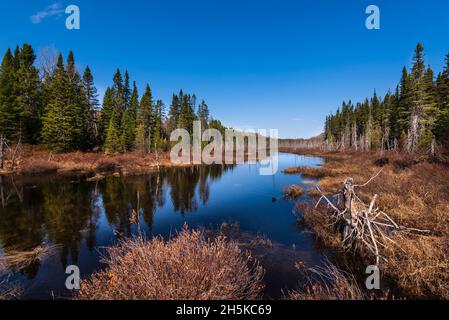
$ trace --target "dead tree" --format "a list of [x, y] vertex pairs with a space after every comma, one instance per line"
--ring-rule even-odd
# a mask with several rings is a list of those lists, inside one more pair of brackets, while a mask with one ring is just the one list
[[376, 202], [379, 195], [374, 195], [369, 204], [364, 203], [356, 194], [355, 189], [365, 187], [372, 181], [379, 176], [382, 171], [381, 169], [377, 174], [370, 179], [363, 185], [355, 185], [353, 178], [347, 178], [344, 183], [342, 193], [329, 197], [343, 200], [336, 203], [332, 201], [317, 187], [321, 197], [316, 206], [317, 208], [324, 199], [332, 213], [331, 217], [334, 225], [343, 225], [342, 232], [342, 244], [347, 249], [367, 251], [375, 257], [376, 265], [382, 260], [387, 261], [381, 254], [381, 250], [396, 242], [390, 236], [395, 232], [404, 232], [429, 233], [429, 230], [423, 230], [401, 226], [394, 221], [388, 214], [376, 207]]
[[11, 158], [11, 163], [10, 168], [12, 172], [15, 168], [16, 161], [20, 151], [21, 151], [21, 147], [22, 145], [21, 141], [21, 137], [20, 137], [17, 143]]
[[4, 149], [5, 145], [4, 136], [2, 135], [0, 135], [0, 170], [2, 170], [4, 166]]

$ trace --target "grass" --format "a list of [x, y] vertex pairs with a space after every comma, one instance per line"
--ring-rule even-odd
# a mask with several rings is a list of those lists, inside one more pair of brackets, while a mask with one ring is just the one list
[[121, 241], [117, 246], [108, 249], [107, 257], [103, 258], [107, 268], [92, 275], [90, 279], [82, 281], [81, 289], [75, 298], [83, 300], [241, 300], [261, 298], [264, 286], [262, 280], [264, 272], [261, 266], [248, 254], [241, 251], [236, 243], [222, 236], [208, 238], [203, 231], [185, 229], [167, 242], [158, 237], [151, 240], [145, 240], [140, 238]]
[[[354, 178], [356, 184], [363, 184], [383, 168], [381, 174], [365, 187], [357, 189], [357, 193], [363, 201], [368, 203], [375, 193], [379, 196], [378, 206], [400, 224], [408, 227], [432, 230], [431, 236], [396, 235], [392, 235], [396, 245], [392, 244], [383, 252], [389, 262], [382, 262], [380, 267], [386, 276], [393, 280], [395, 284], [409, 296], [415, 298], [431, 297], [449, 300], [449, 169], [444, 163], [432, 161], [424, 157], [414, 157], [393, 152], [384, 153], [381, 157], [379, 153], [323, 153], [315, 150], [310, 152], [298, 151], [299, 153], [325, 157], [327, 161], [322, 169], [332, 174], [323, 176], [317, 185], [327, 194], [335, 194], [341, 192], [343, 181], [348, 177]], [[338, 249], [342, 249], [339, 234], [330, 224], [327, 207], [321, 206], [314, 209], [314, 204], [301, 204], [301, 210], [307, 223], [325, 244]], [[370, 257], [364, 257], [367, 264], [371, 264]], [[310, 195], [318, 195], [312, 191]]]
[[368, 299], [368, 296], [364, 289], [359, 286], [357, 281], [354, 276], [339, 269], [334, 265], [327, 261], [326, 261], [322, 267], [314, 267], [306, 271], [302, 271], [302, 266], [299, 262], [296, 267], [305, 274], [306, 281], [302, 284], [302, 288], [290, 291], [286, 294], [286, 298], [290, 300], [364, 300]]
[[332, 171], [326, 169], [321, 167], [316, 168], [314, 167], [291, 167], [293, 168], [288, 168], [283, 171], [283, 173], [288, 174], [301, 174], [303, 177], [313, 179], [321, 179], [327, 176], [331, 176], [333, 175]]
[[20, 154], [17, 158], [14, 169], [15, 170], [11, 170], [9, 154], [5, 160], [5, 165], [4, 169], [0, 174], [7, 174], [14, 173], [24, 175], [37, 175], [54, 173], [69, 174], [77, 174], [81, 173], [91, 175], [113, 174], [118, 173], [122, 175], [136, 175], [145, 174], [154, 171], [158, 166], [163, 167], [171, 167], [175, 165], [170, 162], [170, 156], [168, 152], [160, 152], [157, 157], [155, 154], [145, 154], [137, 152], [132, 152], [110, 156], [106, 155], [101, 152], [81, 152], [59, 153], [51, 153], [38, 146], [23, 145]]
[[55, 245], [47, 245], [45, 246], [40, 246], [28, 251], [9, 251], [0, 257], [0, 300], [5, 300], [20, 299], [22, 292], [22, 288], [16, 283], [9, 281], [12, 273], [21, 270], [36, 261], [42, 262], [55, 252], [59, 247]]
[[291, 186], [287, 186], [284, 190], [284, 194], [287, 199], [295, 199], [301, 196], [305, 193], [305, 190], [296, 185], [289, 185]]

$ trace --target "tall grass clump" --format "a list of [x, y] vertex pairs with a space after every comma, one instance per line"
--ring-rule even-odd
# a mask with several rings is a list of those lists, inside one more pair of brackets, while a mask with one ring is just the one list
[[196, 230], [192, 231], [185, 229], [167, 242], [159, 237], [147, 241], [141, 237], [122, 241], [116, 246], [109, 248], [103, 262], [106, 263], [106, 269], [93, 274], [90, 279], [82, 281], [81, 289], [75, 298], [83, 300], [240, 300], [261, 298], [262, 292], [264, 287], [262, 281], [264, 272], [261, 266], [248, 254], [241, 251], [236, 243], [222, 236], [207, 238], [203, 231]]
[[[291, 300], [365, 300], [369, 298], [362, 288], [358, 284], [354, 276], [339, 269], [328, 261], [326, 261], [322, 267], [315, 267], [308, 270], [309, 272], [306, 276], [305, 284], [303, 289], [289, 291], [285, 298]], [[297, 266], [299, 270], [302, 267]]]

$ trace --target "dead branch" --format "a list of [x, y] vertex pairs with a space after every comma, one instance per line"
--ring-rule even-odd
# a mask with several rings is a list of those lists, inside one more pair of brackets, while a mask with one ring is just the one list
[[356, 250], [357, 248], [364, 249], [369, 252], [375, 257], [377, 266], [381, 260], [388, 262], [381, 254], [381, 249], [387, 248], [389, 244], [396, 244], [389, 236], [392, 232], [404, 232], [429, 233], [429, 230], [423, 230], [401, 226], [394, 221], [388, 214], [375, 207], [378, 196], [375, 194], [368, 206], [355, 194], [354, 187], [362, 187], [367, 185], [380, 175], [381, 169], [377, 174], [370, 179], [363, 185], [355, 185], [352, 178], [345, 179], [342, 195], [344, 200], [335, 204], [317, 186], [316, 188], [321, 195], [316, 207], [318, 207], [323, 200], [327, 203], [327, 207], [331, 209], [332, 215], [333, 225], [343, 225], [342, 234], [342, 243], [347, 248]]

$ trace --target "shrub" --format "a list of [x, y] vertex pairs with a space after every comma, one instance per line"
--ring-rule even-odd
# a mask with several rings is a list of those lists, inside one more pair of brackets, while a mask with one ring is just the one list
[[58, 166], [53, 162], [45, 160], [39, 159], [30, 159], [22, 164], [21, 163], [20, 174], [27, 175], [33, 175], [46, 174], [53, 173], [57, 172], [58, 168]]
[[116, 160], [108, 158], [106, 158], [98, 161], [98, 162], [95, 169], [96, 172], [104, 172], [102, 173], [109, 172], [115, 172], [120, 169], [120, 165]]
[[305, 193], [304, 189], [303, 189], [298, 186], [294, 185], [289, 185], [291, 186], [287, 186], [284, 190], [285, 197], [289, 199], [295, 199], [301, 196]]
[[90, 279], [82, 281], [81, 289], [75, 298], [82, 300], [194, 300], [231, 300], [254, 299], [260, 298], [263, 288], [262, 280], [263, 276], [263, 269], [249, 255], [242, 253], [237, 244], [220, 235], [213, 239], [206, 238], [202, 231], [189, 231], [185, 228], [181, 233], [167, 242], [158, 237], [148, 241], [141, 238], [126, 240], [113, 247], [109, 248], [107, 256], [103, 261], [108, 265], [105, 270], [92, 275]]

